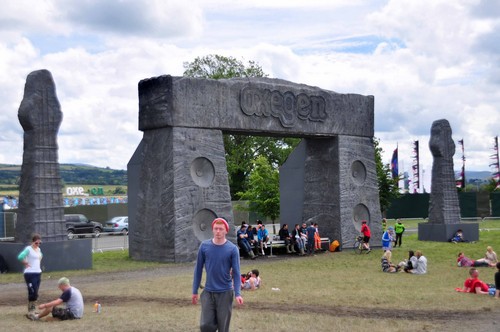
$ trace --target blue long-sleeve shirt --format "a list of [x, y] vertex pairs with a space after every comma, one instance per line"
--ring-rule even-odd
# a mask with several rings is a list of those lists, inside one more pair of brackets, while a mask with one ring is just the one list
[[203, 268], [205, 267], [206, 273], [206, 277], [205, 290], [211, 292], [224, 292], [233, 289], [233, 280], [232, 276], [234, 276], [234, 288], [235, 296], [241, 296], [241, 290], [240, 265], [239, 249], [232, 243], [228, 240], [222, 245], [215, 245], [211, 239], [203, 241], [199, 249], [194, 274], [192, 294], [198, 294], [198, 290], [202, 279]]

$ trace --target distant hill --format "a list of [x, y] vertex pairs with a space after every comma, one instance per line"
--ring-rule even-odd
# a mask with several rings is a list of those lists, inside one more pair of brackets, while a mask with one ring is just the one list
[[[127, 186], [127, 170], [115, 170], [108, 168], [102, 168], [89, 165], [77, 164], [60, 164], [60, 174], [64, 184], [73, 184], [112, 185]], [[5, 184], [18, 185], [19, 183], [21, 169], [21, 165], [0, 164], [0, 184]]]
[[[488, 183], [492, 177], [493, 172], [485, 171], [466, 171], [465, 173], [466, 183]], [[455, 171], [455, 178], [458, 179], [460, 178], [461, 171]]]
[[492, 178], [492, 176], [493, 172], [485, 171], [466, 171], [465, 174], [466, 180], [471, 179], [477, 179], [486, 181]]

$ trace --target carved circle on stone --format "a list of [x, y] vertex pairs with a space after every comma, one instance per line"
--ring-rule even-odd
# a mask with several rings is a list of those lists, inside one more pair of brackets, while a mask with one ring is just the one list
[[206, 158], [202, 157], [198, 157], [192, 161], [190, 169], [190, 173], [193, 180], [198, 186], [203, 187], [209, 187], [213, 183], [215, 176], [215, 169], [211, 161]]
[[201, 209], [194, 215], [193, 219], [193, 223], [192, 225], [195, 236], [201, 241], [212, 238], [213, 235], [211, 227], [212, 221], [218, 216], [214, 212], [208, 209]]
[[366, 177], [366, 167], [361, 161], [357, 160], [352, 163], [351, 168], [351, 175], [353, 180], [355, 184], [359, 185], [363, 185], [365, 183]]
[[369, 225], [370, 220], [370, 216], [369, 209], [363, 204], [358, 204], [354, 207], [353, 212], [353, 218], [354, 226], [359, 232], [361, 228], [361, 224], [362, 220], [367, 220], [367, 221]]

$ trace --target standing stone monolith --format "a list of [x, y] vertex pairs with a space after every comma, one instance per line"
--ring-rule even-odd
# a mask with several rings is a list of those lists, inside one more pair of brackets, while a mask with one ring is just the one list
[[29, 74], [26, 81], [23, 99], [18, 112], [18, 118], [24, 130], [24, 149], [19, 194], [19, 206], [16, 227], [16, 241], [28, 243], [33, 233], [39, 233], [45, 242], [65, 240], [65, 225], [60, 173], [58, 159], [58, 152], [57, 135], [63, 116], [56, 94], [56, 89], [51, 73], [47, 70], [38, 70]]
[[418, 240], [448, 241], [459, 228], [467, 234], [468, 241], [477, 240], [479, 235], [477, 224], [462, 224], [461, 221], [459, 200], [456, 185], [453, 161], [453, 157], [455, 153], [455, 146], [452, 136], [452, 130], [449, 122], [445, 119], [433, 121], [430, 138], [429, 145], [433, 158], [430, 201], [429, 204], [429, 215], [427, 224], [419, 224]]
[[46, 70], [39, 70], [30, 73], [26, 81], [23, 99], [19, 108], [18, 117], [24, 132], [24, 144], [19, 193], [19, 204], [15, 232], [15, 242], [0, 242], [0, 250], [12, 272], [22, 272], [24, 267], [17, 259], [18, 254], [31, 240], [33, 233], [41, 234], [43, 258], [41, 262], [41, 267], [44, 272], [68, 270], [92, 269], [92, 239], [67, 240], [62, 193], [62, 186], [58, 158], [57, 135], [63, 116], [59, 102], [56, 95], [55, 83], [50, 72]]
[[452, 130], [448, 121], [444, 119], [434, 121], [431, 128], [431, 134], [429, 143], [429, 147], [433, 157], [430, 200], [429, 209], [429, 221], [433, 223], [450, 224], [460, 223], [460, 211], [454, 171], [453, 157], [455, 153], [455, 145], [452, 136]]

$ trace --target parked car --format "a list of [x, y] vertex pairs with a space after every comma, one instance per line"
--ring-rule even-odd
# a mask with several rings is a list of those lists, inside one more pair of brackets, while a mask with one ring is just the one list
[[115, 232], [115, 233], [119, 232], [124, 235], [128, 235], [128, 217], [126, 216], [116, 216], [118, 217], [114, 217], [105, 223], [104, 231], [107, 232]]
[[68, 239], [72, 239], [76, 236], [81, 237], [88, 235], [98, 237], [103, 229], [101, 223], [90, 220], [83, 214], [66, 214], [65, 217], [66, 226], [67, 234]]

